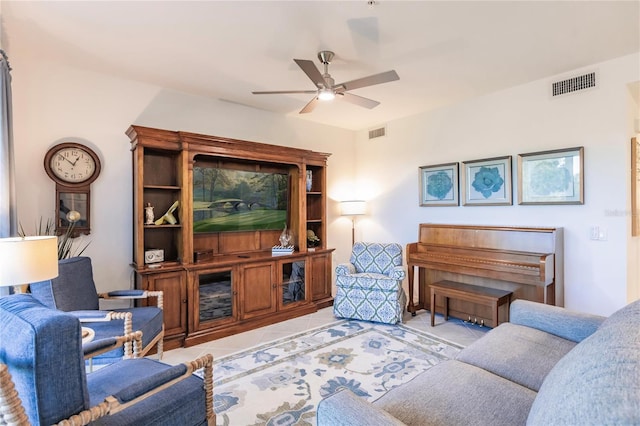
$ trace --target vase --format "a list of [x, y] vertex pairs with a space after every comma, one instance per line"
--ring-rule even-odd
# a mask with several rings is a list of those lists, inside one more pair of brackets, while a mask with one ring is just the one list
[[306, 188], [307, 192], [311, 191], [312, 187], [312, 185], [313, 175], [311, 170], [307, 170], [306, 173]]
[[288, 247], [292, 239], [292, 236], [286, 225], [285, 226], [279, 238], [280, 245], [283, 247]]

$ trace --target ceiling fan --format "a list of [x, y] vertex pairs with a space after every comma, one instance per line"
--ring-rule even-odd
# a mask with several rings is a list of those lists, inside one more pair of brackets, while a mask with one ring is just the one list
[[329, 100], [333, 99], [337, 96], [349, 102], [359, 106], [371, 109], [381, 104], [377, 101], [349, 93], [348, 91], [360, 88], [384, 83], [399, 80], [397, 73], [393, 70], [337, 84], [328, 71], [328, 67], [334, 56], [334, 52], [328, 51], [320, 51], [317, 56], [320, 61], [324, 66], [324, 74], [321, 73], [311, 60], [293, 59], [296, 63], [318, 88], [314, 90], [263, 91], [253, 91], [252, 94], [313, 94], [317, 95], [298, 113], [307, 113], [312, 112], [319, 100]]

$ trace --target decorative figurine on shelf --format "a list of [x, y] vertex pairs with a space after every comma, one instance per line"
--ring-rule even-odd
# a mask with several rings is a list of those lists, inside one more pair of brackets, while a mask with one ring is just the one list
[[155, 221], [155, 225], [161, 225], [166, 222], [167, 223], [172, 225], [177, 223], [177, 219], [174, 217], [173, 213], [179, 205], [179, 201], [175, 201], [173, 204], [164, 215], [157, 220]]
[[320, 244], [320, 239], [312, 229], [307, 229], [307, 248], [312, 249], [311, 251], [315, 250]]
[[306, 173], [306, 188], [307, 192], [310, 192], [312, 188], [313, 174], [311, 170], [307, 170]]
[[287, 247], [289, 246], [292, 239], [292, 237], [291, 233], [288, 229], [286, 224], [286, 222], [283, 230], [279, 238], [280, 245], [283, 247]]
[[145, 225], [153, 225], [154, 223], [154, 207], [150, 204], [152, 203], [146, 203], [148, 204], [144, 207], [145, 211]]

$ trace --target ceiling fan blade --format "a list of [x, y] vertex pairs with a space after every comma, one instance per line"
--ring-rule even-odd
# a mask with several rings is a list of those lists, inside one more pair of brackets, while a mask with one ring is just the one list
[[299, 111], [299, 114], [308, 113], [312, 112], [316, 105], [318, 101], [318, 99], [319, 98], [315, 97], [308, 103], [307, 103], [303, 109]]
[[395, 70], [385, 72], [365, 77], [342, 83], [334, 86], [335, 87], [344, 87], [344, 90], [351, 90], [364, 87], [380, 84], [397, 80], [399, 80], [399, 77]]
[[318, 90], [300, 90], [298, 91], [253, 91], [252, 94], [316, 94]]
[[356, 95], [349, 93], [338, 93], [344, 100], [359, 106], [364, 107], [370, 109], [374, 108], [380, 104], [380, 102], [367, 98]]
[[325, 80], [320, 72], [313, 62], [309, 60], [293, 59], [296, 63], [305, 73], [312, 81], [317, 87], [321, 88], [326, 86]]

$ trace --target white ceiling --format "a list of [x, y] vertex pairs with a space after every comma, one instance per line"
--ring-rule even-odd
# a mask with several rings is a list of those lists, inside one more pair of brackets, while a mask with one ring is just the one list
[[[380, 0], [372, 7], [365, 1], [138, 1], [70, 1], [1, 1], [2, 41], [10, 59], [26, 51], [39, 58], [64, 62], [85, 69], [108, 73], [121, 78], [144, 81], [166, 88], [215, 98], [350, 129], [366, 129], [396, 118], [427, 111], [489, 92], [562, 73], [605, 60], [640, 51], [640, 1], [493, 1], [406, 1]], [[314, 85], [294, 62], [292, 58], [316, 60], [319, 50], [333, 50], [336, 55], [329, 69], [337, 83], [393, 69], [399, 74], [400, 80], [351, 92], [382, 103], [372, 111], [341, 101], [320, 104], [311, 114], [297, 114], [313, 95], [251, 95], [256, 90], [314, 90]]]

